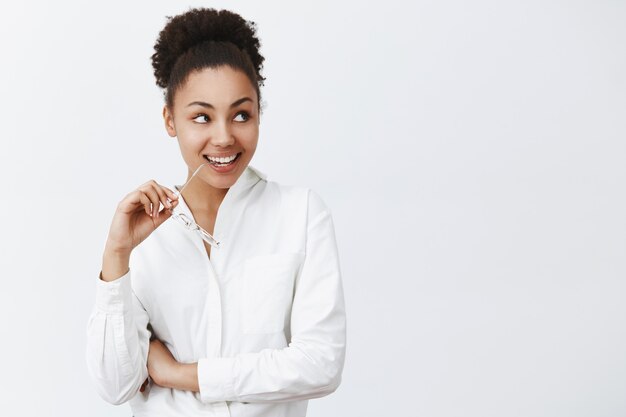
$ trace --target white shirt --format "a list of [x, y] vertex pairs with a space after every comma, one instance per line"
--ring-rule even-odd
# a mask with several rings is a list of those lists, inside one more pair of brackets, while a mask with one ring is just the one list
[[[290, 417], [305, 416], [309, 399], [324, 396], [335, 391], [340, 383], [346, 348], [346, 321], [340, 267], [331, 212], [317, 193], [307, 188], [267, 181], [265, 174], [249, 165], [226, 194], [218, 210], [213, 234], [221, 244], [220, 248], [212, 247], [209, 260], [201, 237], [170, 217], [131, 252], [128, 273], [112, 282], [97, 280], [96, 302], [88, 322], [86, 358], [89, 373], [100, 396], [114, 405], [129, 401], [134, 417], [177, 416]], [[161, 387], [151, 382], [143, 393], [138, 390], [148, 376], [146, 364], [151, 332], [166, 345], [178, 362], [198, 364], [199, 393]], [[177, 206], [192, 219], [192, 214], [181, 195]]]

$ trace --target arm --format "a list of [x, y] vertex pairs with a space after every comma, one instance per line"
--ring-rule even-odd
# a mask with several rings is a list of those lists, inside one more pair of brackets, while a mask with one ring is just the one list
[[[148, 375], [146, 362], [150, 333], [148, 326], [148, 315], [131, 288], [131, 278], [132, 272], [129, 268], [130, 258], [137, 248], [152, 232], [169, 218], [178, 201], [178, 196], [171, 190], [158, 184], [154, 180], [150, 180], [125, 196], [118, 204], [109, 231], [104, 252], [102, 269], [97, 286], [96, 302], [88, 321], [86, 355], [87, 369], [100, 395], [107, 401], [114, 404], [120, 404], [127, 401], [137, 393]], [[165, 207], [159, 211], [161, 203]]]
[[109, 282], [99, 279], [97, 286], [96, 303], [88, 321], [86, 358], [88, 371], [101, 397], [111, 404], [121, 404], [132, 398], [139, 390], [148, 375], [146, 364], [150, 335], [148, 328], [148, 314], [132, 291], [131, 284], [131, 273], [129, 269], [123, 276]]
[[317, 195], [313, 194], [314, 203], [319, 209], [310, 209], [308, 227], [306, 256], [297, 280], [291, 315], [291, 341], [288, 347], [281, 349], [264, 349], [258, 352], [239, 354], [233, 357], [203, 358], [196, 363], [188, 364], [176, 363], [171, 357], [168, 377], [161, 380], [169, 387], [199, 392], [202, 402], [229, 401], [256, 402], [278, 402], [300, 400], [321, 397], [334, 392], [341, 382], [346, 343], [346, 319], [340, 269], [332, 217]]

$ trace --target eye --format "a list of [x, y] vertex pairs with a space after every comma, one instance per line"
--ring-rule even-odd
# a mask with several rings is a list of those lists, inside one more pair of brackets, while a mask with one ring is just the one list
[[249, 120], [250, 117], [248, 113], [244, 111], [240, 111], [242, 112], [238, 112], [236, 117], [240, 115], [244, 116], [244, 120], [238, 120], [244, 122], [248, 120]]
[[203, 124], [208, 122], [209, 120], [208, 121], [208, 116], [205, 114], [201, 114], [203, 113], [199, 114], [193, 119], [194, 121], [199, 118], [202, 117], [202, 118], [206, 118], [207, 119], [203, 122], [198, 122]]

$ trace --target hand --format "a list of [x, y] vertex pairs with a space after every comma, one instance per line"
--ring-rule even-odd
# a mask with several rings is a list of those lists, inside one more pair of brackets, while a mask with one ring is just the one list
[[148, 385], [149, 379], [150, 378], [146, 378], [146, 379], [140, 388], [140, 392], [144, 392], [147, 385]]
[[[197, 368], [197, 362], [193, 363], [178, 363], [171, 353], [163, 343], [159, 339], [155, 339], [150, 342], [147, 363], [149, 376], [156, 384], [164, 387], [195, 392], [199, 392]], [[146, 380], [139, 391], [143, 392], [148, 381]]]
[[159, 339], [155, 339], [150, 342], [147, 365], [150, 378], [158, 385], [170, 388], [179, 364], [164, 344]]
[[[117, 253], [124, 253], [128, 254], [154, 231], [158, 227], [171, 216], [171, 211], [178, 203], [178, 196], [171, 190], [159, 184], [154, 180], [150, 180], [125, 196], [118, 205], [110, 227], [106, 248]], [[164, 206], [163, 210], [159, 211], [161, 202]]]

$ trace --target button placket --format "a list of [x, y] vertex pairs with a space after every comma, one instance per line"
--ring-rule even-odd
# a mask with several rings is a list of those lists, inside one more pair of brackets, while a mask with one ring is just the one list
[[222, 322], [221, 305], [221, 299], [219, 283], [216, 272], [211, 262], [207, 257], [208, 276], [209, 278], [207, 299], [209, 315], [207, 323], [208, 323], [207, 338], [207, 355], [210, 357], [221, 357]]

